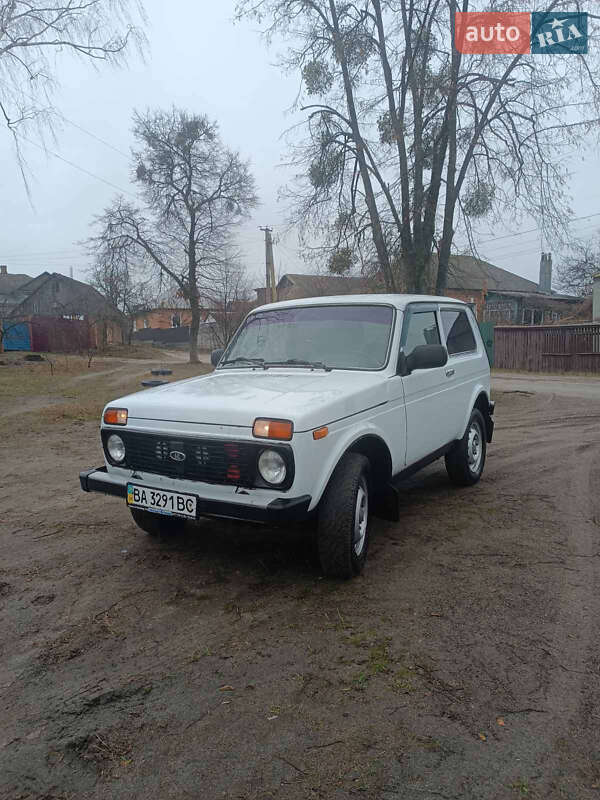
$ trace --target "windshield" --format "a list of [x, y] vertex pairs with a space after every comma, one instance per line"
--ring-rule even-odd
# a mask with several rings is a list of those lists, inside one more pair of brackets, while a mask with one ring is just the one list
[[229, 368], [243, 366], [253, 362], [257, 365], [274, 366], [300, 366], [311, 364], [317, 367], [366, 370], [378, 370], [385, 366], [393, 319], [393, 308], [381, 305], [333, 305], [329, 306], [310, 306], [261, 311], [248, 317], [226, 354], [220, 367]]

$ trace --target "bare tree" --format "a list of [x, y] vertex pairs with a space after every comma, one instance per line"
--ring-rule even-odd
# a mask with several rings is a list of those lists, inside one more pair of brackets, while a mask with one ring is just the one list
[[226, 148], [220, 139], [217, 124], [202, 115], [194, 115], [174, 108], [169, 112], [157, 111], [134, 115], [134, 134], [140, 148], [134, 154], [134, 175], [141, 189], [143, 208], [118, 197], [95, 222], [100, 233], [89, 241], [99, 257], [106, 261], [112, 258], [135, 258], [153, 267], [165, 278], [173, 282], [191, 308], [190, 345], [190, 361], [197, 362], [197, 339], [200, 321], [200, 298], [211, 291], [230, 250], [230, 240], [234, 228], [257, 203], [254, 182], [247, 163], [237, 153]]
[[152, 276], [148, 277], [143, 271], [143, 264], [132, 260], [132, 253], [126, 249], [112, 250], [114, 249], [103, 250], [96, 254], [95, 262], [90, 272], [90, 283], [96, 288], [123, 314], [127, 321], [127, 328], [124, 338], [131, 345], [135, 315], [140, 311], [155, 304], [157, 292], [157, 283]]
[[582, 296], [588, 296], [592, 294], [594, 276], [600, 274], [600, 234], [589, 240], [572, 244], [569, 255], [563, 258], [557, 269], [558, 286], [564, 291]]
[[238, 260], [232, 257], [223, 262], [215, 275], [214, 283], [210, 290], [205, 293], [204, 298], [214, 320], [213, 331], [214, 344], [218, 347], [225, 347], [251, 308], [251, 291], [247, 276]]
[[[241, 0], [237, 13], [268, 20], [267, 36], [284, 36], [291, 42], [283, 65], [302, 76], [298, 105], [306, 112], [305, 139], [293, 146], [293, 162], [300, 167], [303, 179], [291, 192], [294, 219], [323, 242], [328, 255], [338, 250], [345, 257], [332, 260], [334, 267], [376, 261], [388, 290], [445, 291], [450, 254], [457, 227], [472, 240], [473, 222], [487, 216], [493, 220], [531, 215], [538, 219], [549, 241], [557, 241], [568, 216], [564, 187], [568, 172], [563, 157], [566, 150], [598, 127], [600, 117], [598, 55], [554, 55], [550, 58], [524, 55], [463, 55], [453, 46], [456, 11], [521, 10], [513, 0], [492, 3], [475, 0], [362, 0], [340, 4], [334, 0]], [[576, 10], [580, 3], [561, 0], [530, 3], [541, 11]]]
[[146, 20], [139, 0], [0, 0], [0, 116], [14, 136], [19, 162], [24, 176], [17, 132], [24, 124], [33, 122], [51, 127], [56, 113], [52, 103], [52, 93], [56, 86], [56, 58], [59, 54], [67, 52], [94, 63], [105, 62], [116, 64], [123, 62], [130, 44], [143, 48], [145, 39], [140, 27], [134, 25], [134, 17], [143, 24]]

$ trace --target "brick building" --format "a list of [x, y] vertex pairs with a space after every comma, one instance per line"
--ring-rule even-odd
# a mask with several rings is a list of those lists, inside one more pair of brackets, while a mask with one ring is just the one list
[[165, 329], [170, 328], [185, 327], [191, 325], [191, 312], [189, 307], [161, 306], [156, 308], [148, 309], [136, 313], [133, 318], [133, 330], [138, 331], [149, 328], [154, 329]]
[[555, 322], [576, 315], [582, 298], [562, 294], [552, 291], [552, 258], [550, 253], [541, 253], [538, 283], [474, 257], [465, 255], [453, 256], [450, 261], [446, 295], [474, 304], [478, 320], [482, 322], [522, 324], [541, 324]]

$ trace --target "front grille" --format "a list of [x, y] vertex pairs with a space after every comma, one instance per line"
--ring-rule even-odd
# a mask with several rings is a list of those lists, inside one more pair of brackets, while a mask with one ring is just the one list
[[[258, 473], [257, 466], [258, 457], [265, 448], [265, 443], [232, 441], [150, 434], [119, 430], [118, 434], [125, 442], [126, 460], [124, 466], [130, 469], [172, 477], [217, 484], [227, 484], [250, 488], [257, 486], [265, 486]], [[293, 480], [293, 461], [289, 446], [274, 446], [285, 458], [288, 470], [284, 484], [275, 488], [286, 490]], [[103, 443], [116, 430], [102, 430]]]

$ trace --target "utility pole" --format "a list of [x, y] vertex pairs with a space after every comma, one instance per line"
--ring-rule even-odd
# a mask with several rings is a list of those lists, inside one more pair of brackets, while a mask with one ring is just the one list
[[266, 302], [277, 302], [277, 297], [274, 268], [273, 252], [272, 235], [272, 228], [266, 226], [259, 229], [265, 232], [265, 248], [266, 270]]

